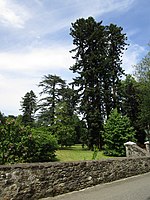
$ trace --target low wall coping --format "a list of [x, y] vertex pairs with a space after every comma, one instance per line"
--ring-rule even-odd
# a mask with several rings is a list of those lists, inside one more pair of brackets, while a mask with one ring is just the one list
[[126, 146], [129, 145], [136, 145], [136, 143], [130, 141], [123, 144]]

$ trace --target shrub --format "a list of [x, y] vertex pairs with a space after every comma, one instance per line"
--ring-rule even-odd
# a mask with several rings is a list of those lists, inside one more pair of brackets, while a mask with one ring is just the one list
[[37, 161], [43, 162], [54, 161], [56, 156], [55, 155], [55, 151], [57, 150], [58, 146], [57, 140], [56, 140], [55, 136], [51, 134], [47, 128], [42, 127], [40, 128], [36, 128], [32, 129], [33, 136], [36, 142], [36, 153]]
[[104, 125], [104, 132], [103, 137], [105, 145], [104, 146], [104, 152], [106, 155], [113, 156], [125, 156], [125, 150], [124, 143], [130, 140], [133, 141], [135, 141], [134, 134], [135, 136], [135, 132], [133, 128], [134, 127], [131, 127], [129, 118], [127, 116], [123, 116], [117, 112], [117, 109], [114, 109], [111, 113], [108, 119]]
[[34, 162], [39, 162], [50, 161], [54, 159], [55, 155], [54, 153], [57, 146], [57, 144], [56, 139], [51, 136], [44, 136], [41, 134], [35, 134], [36, 131], [27, 126], [26, 127], [17, 122], [16, 120], [8, 118], [5, 123], [0, 125], [0, 164], [13, 163]]

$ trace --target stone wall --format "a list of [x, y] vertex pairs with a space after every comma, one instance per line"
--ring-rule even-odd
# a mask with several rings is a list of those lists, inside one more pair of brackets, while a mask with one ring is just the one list
[[125, 158], [111, 159], [96, 161], [67, 162], [65, 163], [52, 163], [22, 164], [16, 165], [0, 166], [0, 200], [36, 200], [44, 197], [53, 196], [81, 189], [102, 183], [104, 183], [131, 176], [143, 173], [150, 172], [150, 157], [140, 157], [136, 158]]

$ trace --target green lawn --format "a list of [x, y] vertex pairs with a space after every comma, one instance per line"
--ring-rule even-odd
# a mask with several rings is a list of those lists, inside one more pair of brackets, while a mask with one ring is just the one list
[[[82, 149], [81, 145], [74, 145], [76, 146], [72, 146], [67, 148], [67, 147], [63, 149], [60, 149], [56, 151], [56, 154], [58, 161], [62, 162], [67, 161], [75, 161], [88, 160], [92, 160], [93, 155], [93, 151], [91, 151], [86, 148]], [[96, 158], [96, 160], [102, 159], [106, 159], [110, 157], [104, 155], [102, 151], [98, 151]]]

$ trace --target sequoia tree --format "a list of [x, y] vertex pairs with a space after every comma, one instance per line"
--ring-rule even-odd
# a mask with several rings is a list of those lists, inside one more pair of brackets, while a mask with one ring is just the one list
[[76, 47], [70, 52], [74, 52], [75, 64], [69, 69], [78, 75], [74, 80], [74, 84], [78, 89], [78, 93], [80, 100], [80, 110], [86, 122], [88, 130], [89, 148], [93, 149], [94, 144], [100, 148], [102, 147], [102, 142], [100, 133], [103, 127], [103, 122], [106, 117], [110, 114], [112, 108], [119, 107], [118, 90], [118, 86], [120, 82], [120, 78], [123, 73], [123, 71], [120, 65], [121, 63], [121, 55], [124, 49], [126, 37], [122, 32], [122, 28], [115, 25], [111, 24], [107, 26], [102, 25], [102, 21], [97, 23], [91, 16], [87, 19], [82, 18], [78, 19], [74, 24], [73, 22], [70, 34], [73, 38], [73, 43]]

